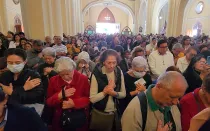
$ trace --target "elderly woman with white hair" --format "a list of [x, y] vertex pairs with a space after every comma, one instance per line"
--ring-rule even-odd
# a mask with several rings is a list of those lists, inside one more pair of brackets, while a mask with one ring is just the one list
[[[71, 118], [73, 117], [71, 113], [70, 112], [71, 116], [68, 115], [72, 121], [69, 123], [72, 124], [72, 129], [69, 130], [80, 131], [87, 131], [88, 129], [88, 125], [86, 119], [88, 113], [87, 109], [89, 105], [89, 97], [90, 85], [88, 81], [88, 78], [77, 71], [75, 70], [76, 68], [76, 64], [73, 60], [68, 57], [62, 57], [57, 60], [56, 60], [54, 69], [58, 74], [58, 75], [51, 78], [49, 82], [48, 90], [47, 95], [47, 105], [54, 108], [54, 113], [53, 117], [52, 126], [53, 131], [63, 131], [65, 128], [65, 126], [59, 124], [63, 123], [62, 114], [64, 110], [77, 114], [78, 116], [77, 120], [79, 119], [79, 122], [73, 119]], [[79, 117], [84, 115], [81, 114], [86, 114], [86, 117]], [[66, 97], [66, 99], [63, 98]], [[75, 124], [72, 123], [77, 123]]]
[[128, 72], [124, 74], [125, 83], [126, 93], [126, 98], [120, 101], [121, 109], [123, 112], [127, 106], [132, 99], [139, 93], [146, 90], [147, 87], [152, 84], [152, 80], [150, 75], [147, 72], [147, 62], [145, 58], [141, 56], [137, 56], [139, 57], [135, 57], [132, 61], [132, 67]]

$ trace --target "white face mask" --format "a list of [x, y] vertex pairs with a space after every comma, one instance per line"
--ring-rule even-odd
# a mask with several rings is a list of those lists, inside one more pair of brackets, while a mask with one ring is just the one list
[[134, 76], [137, 78], [141, 78], [147, 73], [145, 72], [139, 72], [133, 71]]
[[20, 73], [23, 69], [25, 65], [24, 63], [19, 63], [21, 64], [17, 64], [11, 65], [12, 64], [7, 64], [7, 67], [11, 72], [16, 73]]

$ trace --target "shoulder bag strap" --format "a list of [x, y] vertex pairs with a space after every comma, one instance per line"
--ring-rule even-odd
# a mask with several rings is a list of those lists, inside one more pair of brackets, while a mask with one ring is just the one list
[[196, 101], [198, 112], [202, 111], [201, 110], [201, 107], [199, 101], [194, 92], [192, 92], [193, 95]]
[[138, 98], [140, 102], [141, 111], [142, 117], [142, 131], [146, 130], [145, 129], [147, 117], [147, 101], [146, 94], [144, 92], [140, 92], [142, 93], [138, 94]]

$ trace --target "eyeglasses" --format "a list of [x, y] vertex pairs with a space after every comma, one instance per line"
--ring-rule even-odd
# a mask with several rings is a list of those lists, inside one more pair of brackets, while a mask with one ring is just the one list
[[168, 48], [168, 46], [164, 46], [166, 47], [158, 47], [163, 49]]

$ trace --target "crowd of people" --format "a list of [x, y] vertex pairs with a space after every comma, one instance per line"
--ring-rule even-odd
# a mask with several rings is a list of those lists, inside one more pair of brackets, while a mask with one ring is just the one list
[[204, 34], [196, 37], [182, 36], [168, 38], [164, 35], [156, 34], [130, 36], [119, 34], [110, 35], [102, 34], [95, 34], [89, 35], [85, 33], [74, 36], [66, 36], [68, 35], [50, 37], [46, 36], [44, 41], [31, 39], [27, 39], [22, 31], [15, 34], [9, 30], [5, 35], [0, 32], [0, 130], [10, 131], [14, 130], [29, 131], [43, 131], [47, 130], [54, 131], [195, 131], [200, 130], [205, 131], [209, 129], [210, 95], [210, 38]]

